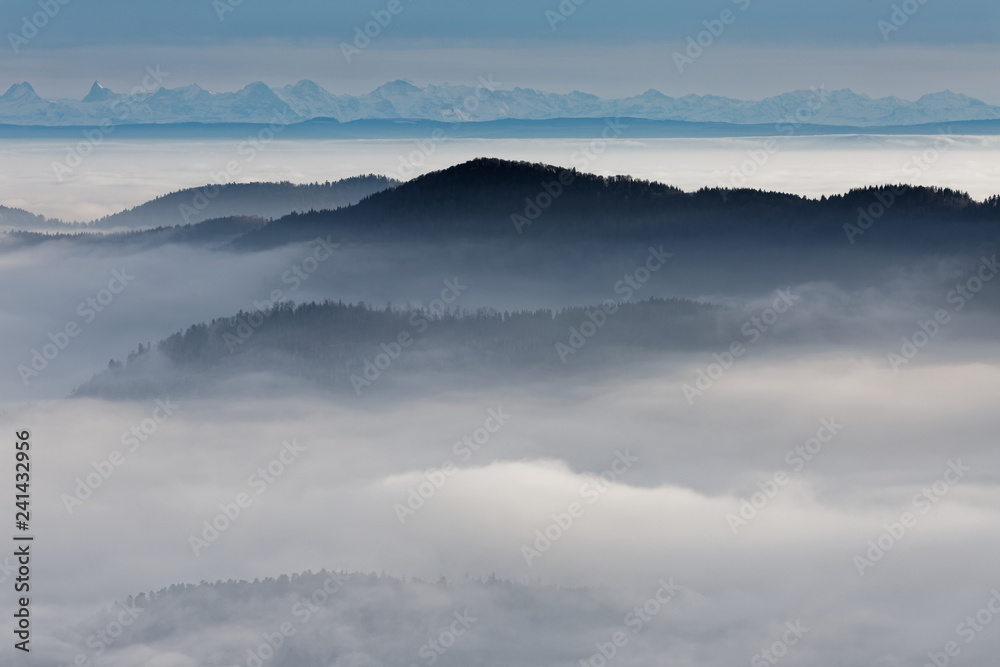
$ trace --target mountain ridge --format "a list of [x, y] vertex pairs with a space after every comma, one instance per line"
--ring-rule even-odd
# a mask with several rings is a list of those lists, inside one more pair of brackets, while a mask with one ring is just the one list
[[[375, 139], [408, 140], [425, 140], [437, 133], [448, 140], [465, 139], [589, 139], [602, 134], [610, 122], [623, 128], [628, 139], [713, 138], [766, 138], [870, 136], [1000, 136], [1000, 119], [867, 127], [784, 122], [747, 124], [640, 119], [620, 116], [613, 118], [502, 119], [487, 121], [454, 122], [419, 119], [371, 119], [342, 122], [331, 117], [318, 117], [281, 126], [281, 139], [298, 141]], [[231, 123], [192, 122], [173, 123], [137, 123], [114, 126], [115, 137], [121, 140], [194, 140], [245, 139], [253, 134], [272, 132], [277, 127], [267, 123], [237, 122]], [[99, 125], [21, 125], [0, 123], [0, 139], [71, 139], [78, 141], [81, 132], [98, 129]]]
[[[626, 176], [603, 176], [547, 164], [482, 157], [421, 175], [402, 183], [382, 176], [368, 175], [325, 184], [257, 183], [214, 185], [178, 190], [89, 224], [48, 221], [25, 211], [0, 208], [0, 225], [6, 210], [11, 221], [24, 221], [22, 229], [53, 229], [95, 232], [116, 228], [134, 229], [177, 226], [233, 216], [256, 216], [272, 220], [235, 240], [236, 247], [246, 249], [273, 247], [334, 233], [347, 241], [398, 238], [437, 239], [443, 235], [476, 238], [560, 237], [642, 241], [669, 236], [761, 233], [844, 240], [843, 225], [855, 221], [861, 212], [882, 201], [892, 202], [879, 217], [879, 227], [909, 223], [911, 230], [941, 235], [945, 246], [956, 225], [965, 224], [977, 235], [991, 233], [1000, 222], [1000, 195], [977, 201], [964, 192], [943, 188], [897, 184], [875, 185], [817, 199], [762, 189], [704, 188], [689, 192], [667, 184]], [[266, 207], [275, 205], [291, 212], [280, 216]], [[329, 197], [337, 198], [334, 207], [322, 204]], [[194, 208], [199, 194], [204, 200], [201, 209]], [[909, 235], [906, 242], [919, 242], [919, 235]], [[139, 221], [144, 212], [153, 217]]]
[[275, 88], [257, 80], [234, 92], [213, 92], [192, 84], [176, 88], [162, 87], [151, 93], [131, 97], [96, 83], [82, 100], [40, 98], [28, 82], [14, 83], [0, 98], [0, 124], [57, 126], [98, 124], [105, 119], [120, 119], [122, 104], [130, 110], [123, 124], [200, 122], [213, 123], [254, 122], [288, 124], [320, 117], [334, 118], [341, 122], [371, 119], [417, 119], [464, 122], [509, 119], [534, 120], [561, 118], [633, 117], [642, 119], [745, 124], [797, 121], [825, 125], [851, 125], [865, 127], [1000, 119], [1000, 107], [949, 90], [925, 94], [915, 101], [894, 97], [875, 98], [846, 89], [830, 91], [820, 88], [793, 91], [759, 100], [742, 100], [714, 95], [669, 96], [651, 88], [640, 94], [621, 98], [604, 98], [585, 92], [555, 93], [520, 87], [507, 90], [485, 78], [477, 85], [432, 84], [420, 87], [406, 81], [391, 81], [363, 95], [335, 94], [308, 79]]
[[762, 237], [836, 243], [845, 242], [845, 224], [854, 223], [862, 211], [883, 199], [892, 202], [880, 216], [879, 228], [908, 225], [906, 243], [951, 245], [958, 225], [966, 225], [971, 239], [993, 235], [1000, 220], [1000, 196], [977, 202], [965, 193], [947, 189], [892, 184], [852, 190], [842, 195], [812, 199], [796, 195], [750, 189], [704, 188], [690, 193], [666, 184], [623, 176], [601, 176], [545, 164], [486, 158], [477, 159], [419, 176], [398, 186], [367, 196], [355, 205], [335, 211], [316, 211], [288, 215], [236, 240], [235, 245], [244, 249], [265, 248], [332, 233], [341, 241], [413, 238], [425, 241], [442, 238], [531, 238], [651, 242], [665, 238]]
[[131, 230], [178, 227], [223, 218], [252, 216], [264, 219], [279, 218], [296, 211], [332, 210], [351, 205], [376, 192], [398, 185], [398, 181], [381, 175], [368, 174], [319, 183], [294, 184], [289, 182], [211, 183], [196, 187], [184, 188], [161, 195], [132, 207], [88, 222], [65, 222], [40, 216], [24, 210], [0, 205], [0, 227], [24, 231], [103, 232], [115, 229]]

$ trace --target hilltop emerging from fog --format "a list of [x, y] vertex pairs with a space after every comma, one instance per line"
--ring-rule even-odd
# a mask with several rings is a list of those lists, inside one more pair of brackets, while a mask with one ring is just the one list
[[903, 185], [878, 185], [818, 199], [756, 189], [704, 188], [690, 193], [666, 184], [623, 176], [602, 176], [540, 163], [480, 158], [404, 182], [373, 175], [309, 185], [263, 183], [212, 185], [175, 192], [87, 225], [70, 226], [16, 209], [0, 208], [0, 227], [27, 230], [9, 234], [9, 243], [38, 243], [65, 237], [57, 234], [38, 235], [35, 231], [162, 228], [119, 235], [78, 234], [77, 242], [154, 244], [178, 241], [162, 230], [187, 227], [185, 242], [198, 242], [203, 233], [212, 244], [228, 234], [234, 250], [260, 250], [327, 237], [338, 243], [401, 241], [431, 243], [461, 240], [629, 243], [645, 243], [699, 239], [719, 243], [815, 243], [833, 247], [883, 239], [898, 247], [921, 247], [935, 250], [993, 241], [1000, 221], [1000, 195], [978, 202], [963, 192], [945, 188]]

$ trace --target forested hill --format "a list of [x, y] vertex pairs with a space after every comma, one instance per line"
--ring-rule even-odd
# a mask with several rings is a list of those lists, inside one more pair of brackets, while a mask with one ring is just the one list
[[372, 174], [353, 177], [333, 182], [315, 183], [298, 185], [287, 182], [232, 183], [225, 185], [211, 185], [181, 190], [162, 196], [138, 206], [94, 221], [92, 226], [103, 229], [118, 228], [148, 228], [196, 223], [210, 219], [237, 216], [256, 216], [264, 218], [278, 218], [294, 211], [334, 209], [354, 204], [372, 194], [396, 186], [398, 181], [382, 176]]
[[338, 211], [315, 211], [287, 216], [237, 241], [241, 247], [268, 247], [332, 232], [338, 240], [370, 240], [399, 238], [437, 240], [489, 238], [635, 240], [690, 238], [750, 238], [759, 242], [816, 240], [844, 243], [846, 224], [856, 224], [862, 211], [872, 211], [872, 224], [904, 232], [905, 237], [892, 242], [935, 244], [956, 240], [955, 231], [962, 226], [965, 240], [975, 242], [994, 235], [1000, 224], [1000, 197], [978, 203], [966, 194], [948, 189], [891, 185], [853, 190], [843, 195], [815, 200], [793, 195], [747, 189], [705, 189], [689, 193], [667, 185], [622, 176], [606, 177], [540, 164], [483, 158], [413, 179], [395, 188], [368, 196], [358, 204]]
[[[250, 183], [178, 191], [87, 225], [70, 227], [22, 211], [0, 207], [0, 226], [62, 231], [174, 227], [221, 218], [258, 217], [271, 222], [250, 227], [231, 242], [235, 249], [258, 250], [330, 236], [340, 243], [394, 241], [440, 243], [464, 240], [557, 243], [592, 240], [601, 243], [673, 243], [690, 240], [737, 247], [816, 244], [843, 248], [862, 235], [867, 246], [926, 252], [967, 251], [996, 241], [1000, 231], [1000, 195], [979, 203], [964, 193], [946, 188], [884, 185], [852, 190], [845, 194], [817, 199], [760, 190], [707, 188], [692, 192], [627, 176], [600, 176], [543, 164], [481, 158], [401, 183], [382, 176], [369, 175], [320, 184]], [[172, 242], [173, 236], [162, 234], [145, 242]], [[198, 243], [198, 234], [186, 235], [187, 242]], [[210, 235], [205, 241], [215, 245], [219, 239]]]
[[[440, 667], [497, 664], [526, 666], [571, 665], [594, 650], [590, 639], [619, 624], [632, 607], [605, 590], [510, 582], [493, 576], [434, 581], [324, 570], [246, 581], [227, 581], [175, 584], [161, 590], [128, 597], [78, 626], [76, 634], [66, 638], [73, 652], [88, 653], [104, 632], [127, 609], [135, 618], [109, 646], [103, 659], [110, 665], [135, 665], [135, 655], [169, 655], [169, 660], [155, 664], [184, 665], [265, 665], [269, 667], [362, 667], [378, 665], [436, 665]], [[664, 592], [686, 597], [688, 589], [673, 586], [673, 580], [663, 580], [655, 586], [669, 586]], [[670, 618], [673, 605], [662, 613]], [[484, 652], [492, 657], [487, 663], [482, 660]]]
[[[265, 311], [247, 312], [192, 326], [152, 345], [140, 345], [124, 362], [112, 361], [107, 369], [76, 389], [74, 395], [121, 399], [213, 393], [218, 384], [244, 373], [267, 373], [327, 388], [335, 392], [364, 393], [375, 380], [385, 368], [369, 368], [391, 356], [391, 376], [398, 380], [413, 372], [490, 371], [497, 373], [578, 368], [636, 356], [638, 352], [654, 350], [714, 350], [738, 333], [720, 322], [721, 308], [681, 299], [653, 299], [611, 307], [503, 312], [483, 309], [473, 312], [442, 308], [418, 309], [377, 308], [331, 301], [298, 305], [280, 303]], [[392, 383], [379, 380], [380, 388]]]
[[65, 223], [56, 219], [48, 219], [43, 216], [31, 213], [22, 209], [8, 207], [0, 205], [0, 229], [37, 230], [63, 230], [83, 227], [78, 223]]
[[[231, 216], [187, 225], [146, 229], [125, 230], [102, 233], [91, 231], [31, 231], [17, 230], [8, 232], [5, 243], [0, 244], [0, 251], [11, 252], [29, 246], [52, 241], [67, 241], [82, 246], [112, 247], [120, 251], [137, 251], [147, 248], [168, 244], [183, 244], [212, 249], [228, 248], [231, 241], [252, 230], [261, 228], [268, 222], [262, 218], [250, 216]], [[59, 223], [63, 229], [68, 226]], [[68, 227], [75, 230], [80, 227]]]

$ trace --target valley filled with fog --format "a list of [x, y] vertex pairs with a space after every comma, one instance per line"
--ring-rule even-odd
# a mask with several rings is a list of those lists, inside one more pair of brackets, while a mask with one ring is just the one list
[[507, 2], [260, 0], [20, 0], [0, 3], [0, 340], [0, 492], [7, 521], [0, 563], [0, 667], [997, 667], [1000, 650], [1000, 458], [997, 423], [1000, 376], [1000, 7], [998, 0], [680, 1], [511, 0]]
[[[35, 460], [37, 665], [69, 665], [81, 655], [99, 665], [324, 665], [436, 664], [621, 665], [761, 664], [764, 649], [800, 665], [915, 665], [954, 640], [969, 665], [997, 654], [998, 629], [973, 618], [993, 600], [1000, 511], [995, 401], [1000, 385], [998, 260], [995, 137], [781, 137], [757, 172], [736, 183], [731, 176], [766, 139], [617, 140], [592, 160], [579, 161], [587, 140], [445, 141], [412, 173], [398, 173], [413, 141], [272, 142], [233, 180], [313, 183], [377, 173], [406, 183], [364, 181], [333, 211], [287, 217], [225, 207], [217, 220], [177, 231], [34, 230], [0, 237], [0, 278], [8, 287], [0, 311], [3, 426], [16, 431], [30, 424]], [[23, 174], [6, 174], [4, 206], [70, 221], [90, 221], [184, 188], [201, 188], [237, 154], [233, 143], [106, 144], [87, 159], [87, 168], [54, 183], [50, 165], [64, 143], [4, 141], [0, 153], [24, 165]], [[478, 160], [481, 155], [556, 166]], [[900, 182], [937, 188], [879, 189]]]

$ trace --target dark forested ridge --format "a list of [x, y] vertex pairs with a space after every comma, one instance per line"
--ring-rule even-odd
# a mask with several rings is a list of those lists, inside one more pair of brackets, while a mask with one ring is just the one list
[[[87, 225], [84, 229], [181, 226], [217, 218], [257, 216], [271, 221], [247, 231], [231, 242], [235, 249], [258, 250], [330, 236], [334, 242], [426, 241], [436, 243], [463, 240], [479, 241], [639, 243], [702, 240], [717, 243], [776, 245], [816, 244], [842, 246], [864, 234], [866, 243], [935, 251], [961, 250], [995, 241], [1000, 227], [1000, 195], [979, 203], [965, 193], [945, 188], [902, 185], [873, 186], [819, 199], [752, 189], [704, 188], [695, 192], [626, 176], [607, 177], [541, 164], [482, 158], [402, 182], [371, 175], [320, 184], [258, 183], [209, 186], [176, 192]], [[17, 215], [0, 208], [0, 219], [23, 220], [25, 228], [61, 229], [22, 211]]]
[[8, 207], [0, 205], [0, 228], [11, 229], [54, 230], [62, 230], [78, 228], [84, 226], [79, 223], [65, 223], [57, 219], [51, 219], [31, 213], [22, 209]]
[[184, 189], [161, 196], [135, 207], [89, 222], [67, 222], [0, 205], [0, 229], [61, 233], [96, 232], [113, 229], [149, 229], [191, 225], [215, 219], [249, 217], [268, 219], [279, 218], [293, 212], [321, 210], [333, 210], [354, 204], [372, 194], [398, 185], [399, 181], [380, 175], [369, 174], [321, 183], [299, 184], [280, 182], [231, 183], [223, 185], [209, 184], [202, 187]]
[[96, 220], [92, 224], [97, 228], [173, 226], [201, 222], [209, 219], [236, 216], [256, 216], [264, 218], [277, 218], [293, 212], [323, 209], [335, 209], [353, 204], [374, 193], [393, 187], [399, 182], [384, 176], [369, 174], [331, 182], [304, 184], [257, 182], [220, 185], [211, 184], [198, 188], [184, 189], [162, 196], [136, 207]]
[[331, 233], [341, 241], [407, 238], [426, 240], [513, 238], [548, 240], [644, 241], [682, 239], [750, 239], [760, 242], [845, 242], [845, 225], [877, 226], [904, 232], [894, 243], [927, 244], [978, 242], [993, 237], [1000, 224], [1000, 197], [978, 203], [964, 193], [942, 188], [890, 185], [853, 190], [843, 195], [815, 200], [799, 196], [758, 190], [706, 188], [690, 193], [671, 186], [624, 176], [606, 177], [540, 164], [483, 158], [413, 179], [395, 188], [370, 195], [356, 205], [336, 211], [314, 211], [286, 216], [236, 241], [240, 248], [262, 248]]
[[26, 246], [57, 240], [68, 241], [83, 245], [113, 246], [117, 247], [130, 246], [130, 250], [173, 243], [203, 246], [227, 246], [234, 239], [256, 229], [263, 228], [268, 222], [262, 218], [250, 216], [233, 216], [209, 220], [195, 224], [147, 229], [101, 233], [79, 231], [74, 233], [64, 232], [12, 231], [8, 233], [8, 242], [0, 248], [10, 251]]
[[112, 361], [107, 369], [76, 389], [73, 395], [124, 399], [212, 392], [213, 385], [243, 373], [271, 373], [316, 384], [334, 390], [361, 394], [385, 369], [377, 366], [391, 359], [392, 375], [399, 377], [410, 371], [444, 372], [487, 369], [499, 371], [572, 368], [630, 357], [635, 350], [713, 350], [736, 333], [720, 326], [720, 308], [682, 299], [652, 299], [644, 301], [584, 308], [506, 312], [484, 309], [472, 312], [460, 309], [375, 308], [365, 305], [330, 301], [304, 304], [280, 303], [264, 311], [245, 312], [192, 326], [155, 344], [140, 345], [124, 362]]

